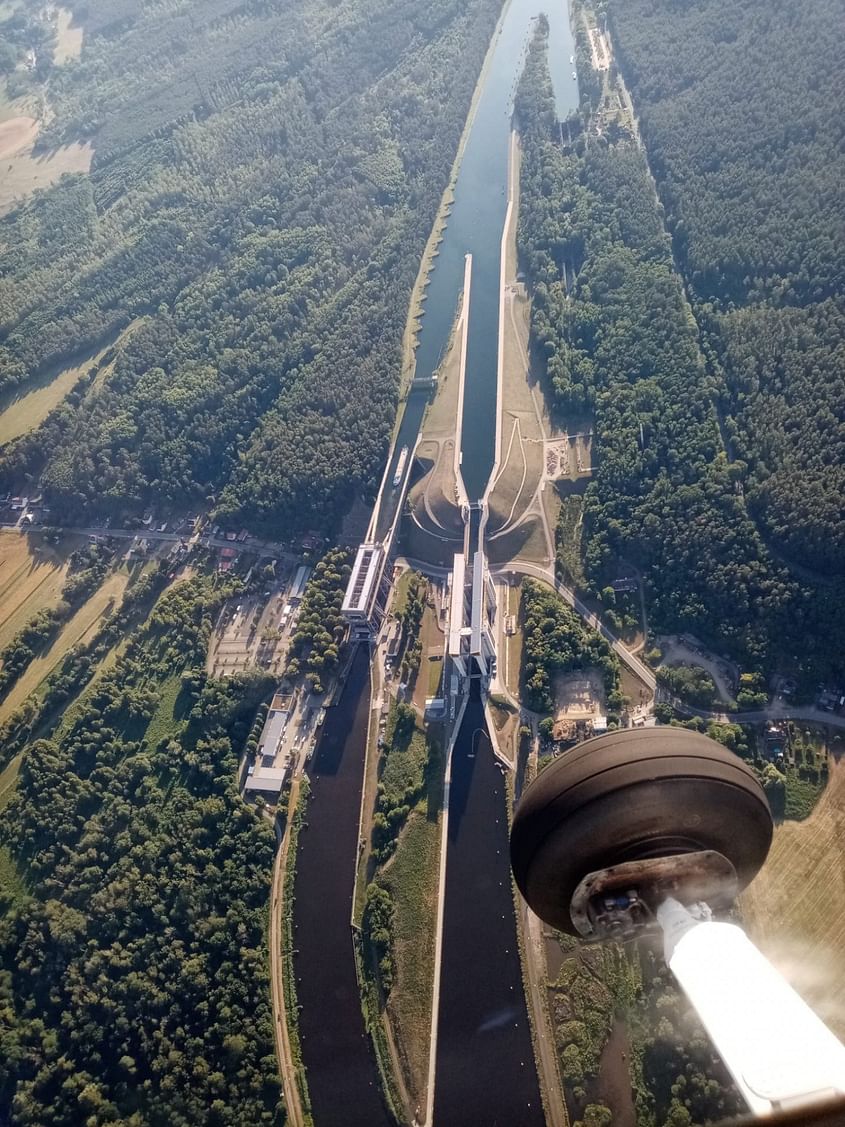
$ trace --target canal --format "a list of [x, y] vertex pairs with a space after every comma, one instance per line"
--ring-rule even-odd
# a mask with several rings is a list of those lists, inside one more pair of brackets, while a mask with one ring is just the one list
[[544, 1120], [521, 974], [508, 855], [508, 826], [504, 777], [487, 738], [483, 707], [476, 688], [467, 706], [453, 753], [449, 802], [448, 853], [443, 927], [434, 1112], [434, 1127], [463, 1127], [469, 1123], [495, 1127], [542, 1127]]
[[[477, 697], [469, 701], [452, 759], [434, 1109], [435, 1127], [471, 1124], [540, 1127], [543, 1117], [521, 976], [508, 859], [508, 831], [504, 780], [487, 738], [482, 703]], [[295, 957], [304, 1058], [316, 1127], [382, 1127], [390, 1122], [379, 1094], [377, 1073], [361, 1012], [350, 928], [369, 703], [367, 652], [360, 648], [339, 704], [329, 711], [310, 772], [315, 791], [299, 846], [294, 921], [298, 952]], [[577, 106], [578, 95], [569, 58], [574, 51], [565, 0], [510, 0], [500, 23], [460, 167], [451, 213], [430, 278], [416, 355], [416, 375], [423, 377], [435, 372], [450, 334], [464, 275], [464, 255], [473, 254], [462, 448], [462, 473], [470, 499], [482, 498], [494, 461], [501, 239], [505, 219], [509, 139], [514, 97], [536, 17], [545, 11], [550, 23], [550, 64], [559, 118]], [[428, 397], [424, 392], [410, 393], [387, 472], [387, 485], [378, 519], [379, 537], [391, 524], [399, 491], [389, 489], [402, 446], [414, 447]]]
[[342, 1124], [346, 1127], [387, 1127], [392, 1122], [384, 1109], [370, 1039], [365, 1030], [353, 954], [351, 919], [357, 850], [358, 826], [369, 711], [369, 654], [366, 646], [359, 647], [338, 705], [327, 710], [324, 727], [311, 764], [312, 797], [306, 816], [307, 826], [300, 834], [295, 885], [294, 928], [296, 951], [294, 956], [303, 1054], [315, 1124], [320, 1127]]
[[[465, 254], [473, 254], [465, 387], [462, 474], [470, 500], [482, 498], [493, 465], [495, 444], [500, 257], [500, 248], [507, 204], [508, 149], [515, 93], [537, 16], [542, 12], [549, 18], [549, 62], [558, 116], [562, 120], [579, 105], [578, 89], [570, 59], [575, 50], [566, 0], [510, 0], [499, 26], [458, 173], [452, 208], [429, 280], [415, 358], [415, 375], [427, 379], [437, 370], [451, 331], [464, 278]], [[430, 393], [418, 390], [409, 395], [388, 469], [378, 526], [379, 538], [389, 529], [395, 510], [394, 498], [399, 494], [389, 488], [402, 447], [413, 449]]]

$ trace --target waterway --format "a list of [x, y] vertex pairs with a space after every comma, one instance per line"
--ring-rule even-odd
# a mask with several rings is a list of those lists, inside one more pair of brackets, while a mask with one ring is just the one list
[[475, 1123], [491, 1127], [542, 1127], [544, 1121], [521, 974], [508, 856], [508, 827], [504, 776], [487, 737], [482, 703], [477, 692], [468, 703], [453, 752], [449, 807], [448, 855], [444, 912], [434, 1111], [434, 1127], [461, 1127]]
[[329, 709], [309, 772], [313, 790], [298, 848], [294, 914], [295, 956], [302, 1050], [316, 1127], [343, 1124], [347, 1127], [387, 1127], [392, 1122], [383, 1106], [371, 1043], [364, 1026], [352, 944], [351, 918], [358, 838], [358, 823], [370, 700], [368, 649], [360, 646], [338, 705]]
[[[548, 4], [540, 0], [510, 0], [500, 24], [458, 173], [451, 212], [429, 280], [415, 359], [415, 375], [428, 378], [437, 370], [452, 329], [464, 276], [465, 254], [473, 254], [473, 268], [469, 315], [462, 448], [462, 475], [470, 500], [482, 498], [494, 461], [501, 239], [507, 206], [508, 148], [515, 94], [537, 15], [544, 11], [549, 19], [549, 59], [558, 117], [563, 120], [578, 104], [578, 89], [570, 59], [575, 49], [565, 0]], [[395, 509], [391, 504], [391, 483], [402, 446], [414, 447], [429, 395], [418, 391], [409, 394], [388, 471], [378, 526], [380, 535], [389, 529]]]
[[[453, 754], [435, 1091], [436, 1127], [473, 1123], [511, 1127], [540, 1127], [543, 1119], [522, 984], [508, 862], [506, 800], [503, 776], [489, 748], [481, 701], [470, 700]], [[354, 965], [350, 926], [369, 700], [366, 651], [360, 650], [339, 704], [329, 712], [310, 773], [315, 791], [298, 857], [294, 919], [298, 953], [295, 957], [304, 1057], [316, 1127], [342, 1123], [350, 1127], [381, 1127], [389, 1121], [380, 1096], [370, 1044], [364, 1029]], [[456, 182], [454, 203], [427, 290], [416, 358], [416, 375], [429, 377], [437, 368], [451, 331], [464, 274], [464, 255], [473, 254], [461, 469], [470, 499], [481, 499], [493, 464], [495, 444], [500, 248], [506, 210], [508, 146], [515, 93], [536, 16], [545, 10], [550, 22], [550, 62], [559, 117], [564, 118], [577, 104], [577, 88], [571, 76], [574, 49], [564, 0], [551, 7], [542, 0], [510, 0], [498, 31]], [[390, 464], [378, 524], [379, 536], [391, 525], [400, 491], [389, 488], [403, 446], [414, 447], [428, 396], [419, 392], [409, 395]]]

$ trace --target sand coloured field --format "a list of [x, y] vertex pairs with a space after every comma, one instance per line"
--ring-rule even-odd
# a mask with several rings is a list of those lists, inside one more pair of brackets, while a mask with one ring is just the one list
[[50, 151], [34, 154], [33, 149], [40, 126], [38, 121], [31, 117], [19, 116], [0, 122], [0, 215], [6, 213], [18, 202], [35, 190], [47, 187], [56, 181], [65, 173], [88, 173], [93, 155], [93, 145], [89, 142], [74, 142]]
[[0, 123], [0, 159], [4, 159], [20, 152], [24, 148], [32, 146], [37, 135], [39, 127], [38, 123], [34, 118], [26, 116], [17, 116]]

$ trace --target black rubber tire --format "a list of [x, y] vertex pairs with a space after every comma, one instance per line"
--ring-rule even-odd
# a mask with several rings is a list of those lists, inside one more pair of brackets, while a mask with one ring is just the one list
[[594, 738], [563, 754], [528, 787], [516, 810], [511, 833], [511, 863], [517, 885], [535, 914], [561, 931], [577, 934], [568, 911], [575, 888], [588, 873], [627, 861], [699, 850], [716, 850], [733, 863], [741, 890], [754, 878], [767, 857], [773, 830], [770, 808], [761, 786], [750, 768], [730, 750], [698, 732], [668, 727], [617, 731]]

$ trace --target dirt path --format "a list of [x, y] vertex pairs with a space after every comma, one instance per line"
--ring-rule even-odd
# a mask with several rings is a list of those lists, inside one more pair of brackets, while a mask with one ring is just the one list
[[289, 1039], [283, 988], [284, 968], [282, 949], [282, 922], [284, 910], [284, 883], [293, 817], [299, 799], [300, 779], [296, 776], [292, 781], [288, 803], [289, 814], [284, 835], [276, 856], [272, 879], [271, 890], [269, 937], [270, 977], [274, 1033], [278, 1067], [284, 1089], [286, 1110], [289, 1123], [294, 1127], [306, 1127]]

